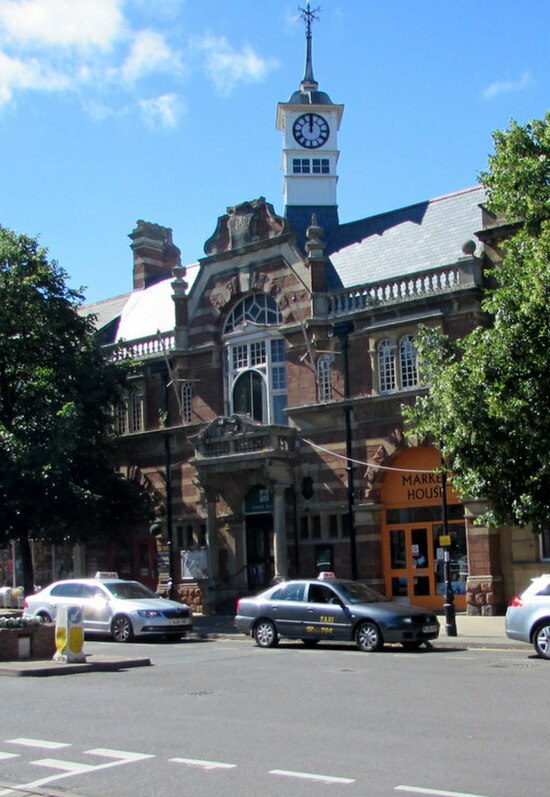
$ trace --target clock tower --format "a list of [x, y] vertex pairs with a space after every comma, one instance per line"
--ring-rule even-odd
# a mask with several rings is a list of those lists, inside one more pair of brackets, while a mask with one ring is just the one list
[[337, 137], [343, 113], [344, 106], [333, 103], [327, 93], [320, 91], [313, 75], [311, 26], [319, 9], [311, 9], [309, 1], [304, 9], [300, 9], [306, 25], [306, 60], [304, 77], [298, 90], [293, 93], [288, 101], [277, 105], [277, 128], [283, 132], [282, 166], [284, 177], [284, 191], [285, 215], [302, 244], [305, 239], [305, 232], [311, 221], [312, 214], [316, 214], [317, 221], [324, 229], [326, 238], [339, 223], [337, 199], [337, 166], [339, 154], [337, 143]]

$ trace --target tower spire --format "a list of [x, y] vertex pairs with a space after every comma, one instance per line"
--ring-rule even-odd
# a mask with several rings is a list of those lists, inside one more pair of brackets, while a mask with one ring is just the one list
[[305, 8], [299, 7], [300, 14], [306, 25], [306, 58], [304, 78], [300, 86], [301, 91], [312, 91], [317, 90], [318, 84], [315, 80], [313, 72], [312, 57], [312, 25], [313, 21], [319, 20], [319, 15], [320, 7], [312, 9], [309, 0], [308, 1]]

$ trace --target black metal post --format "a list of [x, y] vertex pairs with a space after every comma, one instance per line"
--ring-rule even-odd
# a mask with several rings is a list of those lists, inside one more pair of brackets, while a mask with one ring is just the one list
[[165, 452], [165, 469], [166, 491], [166, 524], [167, 540], [169, 555], [169, 564], [170, 582], [169, 597], [176, 600], [177, 594], [177, 582], [178, 578], [177, 574], [173, 538], [172, 494], [171, 465], [171, 442], [170, 435], [166, 434], [164, 438]]
[[352, 448], [351, 407], [348, 402], [350, 395], [348, 346], [348, 336], [354, 326], [348, 321], [334, 326], [334, 332], [338, 336], [343, 356], [344, 386], [344, 397], [346, 401], [344, 408], [345, 439], [346, 451], [347, 495], [347, 524], [350, 540], [350, 550], [351, 576], [354, 580], [358, 578], [356, 535], [355, 530], [353, 506], [354, 502], [354, 471], [352, 461]]
[[[445, 591], [445, 599], [444, 606], [446, 635], [452, 637], [457, 637], [457, 632], [454, 599], [454, 592], [452, 586], [450, 567], [450, 546], [446, 545], [444, 549], [444, 569]], [[444, 469], [441, 474], [442, 496], [443, 522], [444, 532], [445, 536], [449, 538], [447, 497], [447, 474]]]

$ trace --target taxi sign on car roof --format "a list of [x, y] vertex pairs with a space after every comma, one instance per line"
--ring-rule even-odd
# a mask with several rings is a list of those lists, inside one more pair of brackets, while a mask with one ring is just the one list
[[318, 580], [331, 580], [336, 578], [335, 573], [331, 571], [321, 571], [318, 576]]
[[97, 571], [95, 575], [94, 574], [94, 578], [99, 580], [101, 579], [118, 578], [119, 577], [117, 572], [115, 571]]

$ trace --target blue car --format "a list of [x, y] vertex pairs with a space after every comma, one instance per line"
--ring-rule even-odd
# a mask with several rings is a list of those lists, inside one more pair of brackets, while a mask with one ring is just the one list
[[399, 643], [406, 649], [415, 649], [439, 636], [440, 623], [434, 613], [402, 602], [389, 599], [363, 583], [332, 578], [286, 580], [253, 597], [241, 598], [238, 602], [235, 623], [237, 629], [253, 638], [258, 646], [266, 648], [277, 645], [280, 637], [300, 640], [306, 645], [313, 645], [322, 640], [353, 641], [361, 651], [378, 651], [386, 643]]

